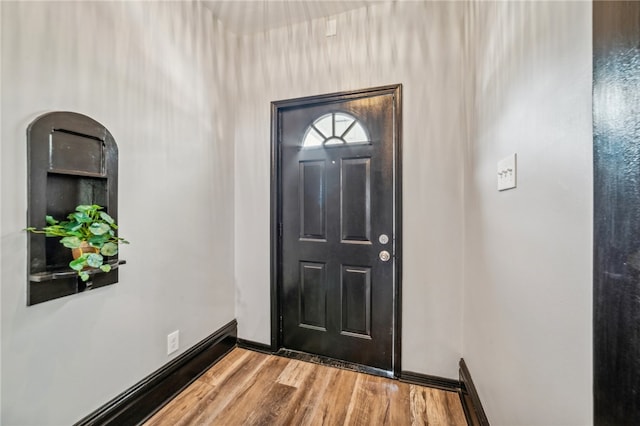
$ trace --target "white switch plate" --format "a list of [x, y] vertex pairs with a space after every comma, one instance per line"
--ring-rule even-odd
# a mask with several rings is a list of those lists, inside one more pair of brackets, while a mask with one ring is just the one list
[[497, 163], [497, 189], [501, 191], [509, 189], [516, 188], [517, 178], [517, 168], [516, 153], [504, 158]]
[[326, 21], [326, 37], [329, 37], [336, 36], [337, 32], [337, 23], [336, 19], [332, 18]]
[[167, 354], [169, 355], [175, 352], [179, 349], [179, 330], [176, 330], [168, 335], [167, 338]]

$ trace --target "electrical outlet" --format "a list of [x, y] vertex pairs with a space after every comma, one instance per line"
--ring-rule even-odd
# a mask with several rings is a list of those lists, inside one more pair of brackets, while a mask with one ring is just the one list
[[179, 330], [176, 330], [168, 335], [167, 338], [167, 354], [169, 355], [175, 352], [179, 349]]

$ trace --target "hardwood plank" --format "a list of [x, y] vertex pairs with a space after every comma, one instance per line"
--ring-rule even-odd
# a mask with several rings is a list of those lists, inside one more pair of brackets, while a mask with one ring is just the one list
[[354, 391], [349, 406], [348, 412], [345, 420], [345, 424], [383, 424], [389, 410], [390, 401], [381, 401], [380, 395], [376, 392], [380, 384], [380, 378], [374, 377], [370, 378], [364, 375], [358, 375], [354, 388]]
[[[286, 414], [286, 408], [291, 400], [291, 396], [295, 393], [296, 389], [295, 387], [275, 383], [268, 389], [269, 401], [265, 405], [263, 395], [254, 393], [254, 400], [257, 406], [246, 418], [243, 424], [254, 425], [282, 425], [287, 424], [282, 417]], [[221, 424], [239, 424], [243, 417], [242, 415], [237, 417], [232, 417], [228, 423], [224, 418], [219, 419]], [[233, 422], [235, 418], [239, 422]], [[237, 410], [232, 413], [237, 414]]]
[[[247, 411], [251, 413], [256, 406], [270, 404], [271, 396], [268, 391], [289, 361], [286, 359], [265, 354], [266, 357], [254, 374], [243, 377], [242, 381], [231, 386], [219, 385], [221, 393], [215, 403], [210, 405], [195, 421], [197, 425], [208, 424], [215, 424], [230, 425], [243, 424]], [[268, 395], [268, 404], [261, 404]]]
[[409, 384], [397, 381], [385, 380], [383, 383], [381, 390], [385, 393], [387, 399], [391, 400], [389, 416], [389, 424], [396, 425], [406, 424], [410, 414], [410, 388]]
[[314, 368], [313, 364], [308, 363], [291, 359], [276, 381], [281, 384], [295, 387], [299, 387], [306, 379], [310, 373]]
[[313, 419], [314, 413], [317, 407], [330, 389], [330, 383], [335, 377], [339, 370], [334, 368], [319, 369], [314, 368], [314, 364], [308, 363], [303, 363], [310, 367], [311, 371], [306, 377], [304, 382], [300, 383], [294, 399], [292, 399], [287, 416], [283, 420], [283, 424], [300, 425], [311, 424]]
[[[457, 393], [450, 392], [414, 385], [410, 385], [411, 407], [411, 425], [467, 425]], [[455, 400], [450, 398], [449, 393]]]
[[308, 417], [300, 424], [307, 425], [335, 425], [344, 424], [357, 377], [359, 373], [345, 370], [341, 370], [328, 367], [323, 367], [331, 370], [335, 373], [330, 377], [324, 394], [322, 398], [316, 401], [315, 407]]
[[454, 392], [445, 392], [446, 405], [446, 409], [447, 417], [451, 420], [451, 424], [467, 426], [466, 419], [461, 403], [459, 394]]
[[149, 426], [157, 426], [165, 424], [170, 424], [175, 425], [188, 423], [190, 418], [197, 416], [199, 410], [202, 405], [201, 403], [207, 396], [211, 390], [211, 386], [203, 382], [197, 380], [177, 396], [170, 404], [164, 407], [145, 424]]
[[234, 350], [159, 412], [144, 425], [150, 426], [199, 425], [330, 425], [467, 425], [457, 393], [408, 384], [394, 380], [241, 349]]
[[[237, 371], [244, 364], [249, 364], [254, 361], [248, 360], [248, 359], [254, 352], [238, 348], [237, 347], [200, 377], [200, 380], [208, 384], [213, 387], [218, 385], [223, 382], [232, 374]], [[260, 359], [254, 356], [252, 359]]]
[[[235, 394], [227, 390], [237, 389], [249, 380], [262, 366], [268, 360], [259, 354], [248, 350], [243, 363], [233, 363], [233, 369], [225, 370], [224, 379], [220, 380], [217, 386], [212, 386], [202, 377], [192, 384], [172, 402], [164, 407], [149, 420], [145, 425], [162, 426], [166, 425], [177, 426], [204, 424], [201, 419], [209, 414], [213, 408], [220, 410], [226, 407], [228, 403], [232, 402]], [[189, 392], [191, 387], [196, 387], [203, 384], [208, 387], [208, 391], [199, 398], [190, 400], [192, 410], [177, 421], [168, 420], [165, 416], [171, 414], [183, 393]], [[212, 367], [203, 377], [208, 374], [216, 375], [220, 362]], [[232, 354], [238, 350], [234, 349]], [[243, 354], [234, 354], [238, 356]]]

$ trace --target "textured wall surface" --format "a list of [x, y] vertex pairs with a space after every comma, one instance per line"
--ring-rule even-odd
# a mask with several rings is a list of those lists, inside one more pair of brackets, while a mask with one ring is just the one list
[[457, 376], [457, 362], [461, 354], [462, 284], [462, 162], [465, 136], [463, 119], [463, 75], [462, 36], [464, 3], [400, 2], [382, 4], [338, 15], [336, 37], [326, 37], [324, 19], [239, 38], [237, 120], [243, 124], [236, 127], [235, 199], [236, 203], [236, 313], [239, 325], [239, 337], [264, 343], [270, 343], [269, 222], [270, 130], [270, 101], [398, 83], [403, 83], [403, 224], [404, 228], [402, 369], [453, 378]]
[[[480, 2], [470, 4], [466, 48], [469, 53], [468, 142], [468, 164], [465, 182], [465, 273], [463, 354], [477, 387], [489, 420], [495, 425], [584, 425], [592, 423], [592, 202], [591, 59], [591, 4], [587, 2]], [[504, 192], [496, 191], [496, 162], [514, 151], [517, 155], [518, 188]]]
[[[226, 109], [225, 75], [224, 38], [208, 10], [187, 2], [0, 2], [2, 49], [1, 144], [2, 210], [1, 227], [2, 367], [2, 425], [70, 425], [167, 362], [166, 335], [179, 328], [182, 352], [234, 318], [233, 262], [233, 147], [228, 141], [231, 118]], [[36, 116], [52, 110], [74, 111], [89, 115], [106, 126], [116, 138], [120, 152], [119, 218], [121, 234], [132, 242], [121, 249], [121, 257], [129, 262], [122, 267], [118, 284], [26, 308], [26, 163], [26, 127]]]

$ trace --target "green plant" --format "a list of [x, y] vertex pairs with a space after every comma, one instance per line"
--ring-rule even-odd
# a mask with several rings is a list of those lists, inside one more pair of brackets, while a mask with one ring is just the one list
[[111, 216], [104, 212], [101, 205], [78, 205], [75, 210], [67, 216], [67, 220], [59, 221], [48, 215], [46, 217], [47, 226], [40, 229], [33, 227], [26, 228], [29, 232], [45, 234], [46, 237], [61, 237], [60, 243], [69, 249], [78, 249], [87, 245], [95, 248], [97, 252], [91, 253], [83, 253], [69, 263], [70, 267], [75, 270], [83, 281], [87, 281], [89, 277], [86, 268], [98, 268], [105, 272], [109, 272], [111, 268], [110, 264], [104, 263], [104, 256], [112, 256], [118, 253], [118, 243], [129, 244], [126, 240], [115, 235], [115, 230], [119, 228]]

